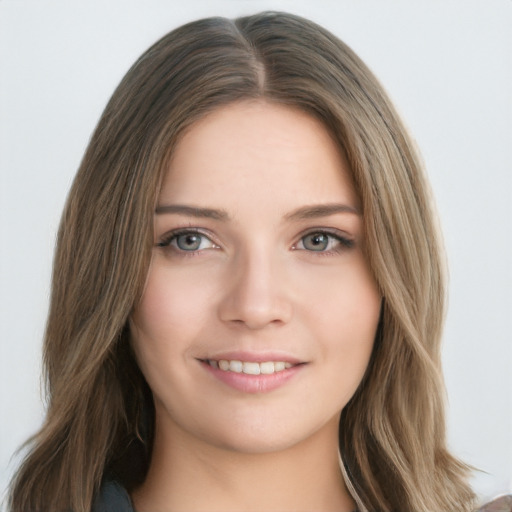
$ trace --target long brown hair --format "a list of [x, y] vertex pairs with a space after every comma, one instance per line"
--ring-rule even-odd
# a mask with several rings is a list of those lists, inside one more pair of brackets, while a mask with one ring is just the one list
[[369, 368], [356, 394], [342, 412], [339, 441], [344, 473], [361, 510], [437, 512], [443, 510], [472, 511], [474, 496], [466, 482], [468, 468], [450, 455], [445, 446], [444, 393], [439, 354], [445, 291], [442, 254], [427, 184], [413, 145], [383, 89], [362, 61], [342, 42], [320, 26], [299, 17], [282, 13], [264, 13], [237, 19], [210, 18], [187, 24], [166, 35], [139, 58], [123, 79], [108, 104], [93, 135], [70, 192], [60, 226], [53, 271], [51, 300], [44, 347], [44, 362], [48, 393], [48, 412], [43, 426], [31, 441], [29, 451], [13, 482], [10, 500], [11, 511], [88, 511], [103, 478], [108, 472], [130, 490], [144, 479], [151, 451], [154, 413], [151, 394], [131, 352], [127, 324], [131, 311], [141, 296], [151, 256], [153, 215], [162, 174], [179, 137], [187, 127], [212, 110], [232, 102], [259, 97], [298, 108], [321, 120], [346, 152], [362, 204], [369, 260], [384, 299], [381, 320]]

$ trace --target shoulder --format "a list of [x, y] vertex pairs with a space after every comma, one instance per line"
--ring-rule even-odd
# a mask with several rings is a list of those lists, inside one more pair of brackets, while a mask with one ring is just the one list
[[95, 500], [92, 508], [92, 512], [134, 512], [131, 500], [126, 490], [114, 481], [105, 481], [103, 484], [98, 495]]
[[480, 508], [478, 512], [512, 512], [512, 495], [504, 495], [488, 503], [481, 508]]

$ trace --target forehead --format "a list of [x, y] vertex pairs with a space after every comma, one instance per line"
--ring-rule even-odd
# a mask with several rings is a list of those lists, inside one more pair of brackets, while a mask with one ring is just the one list
[[163, 181], [159, 202], [197, 202], [201, 205], [214, 202], [241, 203], [258, 200], [263, 205], [271, 201], [283, 203], [295, 199], [304, 203], [335, 202], [344, 201], [356, 207], [358, 202], [352, 182], [350, 170], [344, 153], [321, 122], [315, 118], [295, 108], [262, 101], [246, 101], [222, 107], [209, 114], [190, 127], [176, 146]]

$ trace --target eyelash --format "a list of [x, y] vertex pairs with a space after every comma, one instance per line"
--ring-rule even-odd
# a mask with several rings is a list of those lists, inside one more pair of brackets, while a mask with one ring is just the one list
[[[292, 245], [292, 250], [300, 250], [325, 256], [340, 253], [346, 250], [353, 248], [355, 244], [354, 240], [343, 235], [338, 230], [320, 229], [312, 229], [300, 235], [299, 241]], [[158, 247], [171, 249], [178, 254], [185, 257], [197, 255], [206, 249], [184, 250], [171, 244], [181, 236], [186, 235], [193, 235], [201, 237], [208, 240], [213, 245], [208, 249], [216, 249], [221, 248], [211, 238], [211, 236], [206, 234], [198, 229], [185, 228], [172, 231], [165, 235], [156, 245]], [[301, 242], [304, 246], [304, 238], [314, 235], [322, 236], [323, 234], [329, 238], [328, 244], [332, 245], [333, 241], [337, 242], [333, 249], [316, 251], [297, 247]]]

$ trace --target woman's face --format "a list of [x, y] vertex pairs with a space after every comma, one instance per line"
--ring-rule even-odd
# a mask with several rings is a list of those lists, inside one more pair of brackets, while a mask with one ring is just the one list
[[340, 412], [354, 393], [363, 376], [371, 354], [380, 311], [380, 295], [365, 258], [361, 211], [345, 158], [320, 122], [296, 109], [263, 102], [242, 102], [218, 109], [191, 127], [177, 145], [160, 193], [154, 221], [154, 252], [143, 297], [130, 320], [136, 357], [155, 397], [157, 429], [186, 439], [242, 452], [267, 452], [286, 448], [316, 435], [335, 436]]

